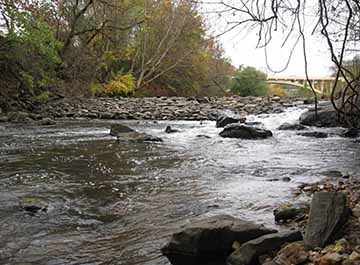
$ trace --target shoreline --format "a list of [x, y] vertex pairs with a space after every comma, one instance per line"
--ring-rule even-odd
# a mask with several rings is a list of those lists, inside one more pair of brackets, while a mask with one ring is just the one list
[[0, 110], [0, 122], [28, 123], [45, 121], [43, 125], [47, 125], [45, 119], [76, 118], [114, 120], [191, 120], [195, 121], [208, 120], [216, 120], [219, 115], [225, 111], [233, 111], [237, 116], [242, 117], [253, 114], [260, 114], [281, 113], [287, 108], [302, 105], [306, 102], [302, 99], [281, 98], [276, 96], [272, 97], [243, 97], [234, 96], [217, 98], [203, 97], [162, 97], [140, 98], [66, 98], [50, 102], [36, 107], [32, 110], [19, 110], [11, 111], [6, 113]]

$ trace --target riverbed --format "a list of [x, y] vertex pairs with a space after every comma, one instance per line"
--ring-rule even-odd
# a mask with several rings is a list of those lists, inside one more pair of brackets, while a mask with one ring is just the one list
[[[273, 131], [274, 137], [264, 140], [245, 140], [221, 138], [218, 134], [222, 128], [215, 128], [215, 121], [121, 121], [132, 128], [163, 138], [163, 143], [135, 143], [119, 142], [109, 135], [111, 124], [120, 121], [106, 120], [70, 120], [58, 121], [56, 125], [47, 126], [4, 124], [0, 126], [0, 225], [0, 264], [24, 264], [49, 265], [74, 264], [169, 265], [167, 259], [161, 256], [160, 250], [173, 232], [177, 231], [191, 219], [221, 214], [227, 214], [275, 227], [272, 212], [277, 206], [295, 200], [292, 192], [299, 184], [317, 181], [324, 176], [322, 172], [330, 170], [339, 170], [343, 172], [358, 172], [360, 168], [360, 152], [358, 140], [339, 137], [342, 129], [315, 129], [331, 133], [329, 138], [320, 139], [298, 136], [295, 131], [280, 131], [275, 129], [284, 122], [295, 122], [304, 110], [303, 108], [289, 108], [284, 113], [250, 116], [247, 120], [263, 122], [266, 128]], [[27, 198], [35, 199], [47, 205], [47, 210], [33, 215], [21, 209], [20, 202]], [[167, 134], [163, 131], [168, 124], [177, 129], [179, 133]], [[290, 177], [291, 181], [282, 181], [282, 177]]]

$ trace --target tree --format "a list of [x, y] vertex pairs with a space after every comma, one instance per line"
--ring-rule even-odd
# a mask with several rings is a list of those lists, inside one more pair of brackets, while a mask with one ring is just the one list
[[246, 67], [239, 70], [236, 74], [232, 81], [230, 88], [232, 92], [241, 96], [263, 96], [267, 94], [267, 86], [266, 82], [267, 78], [267, 75], [253, 67]]

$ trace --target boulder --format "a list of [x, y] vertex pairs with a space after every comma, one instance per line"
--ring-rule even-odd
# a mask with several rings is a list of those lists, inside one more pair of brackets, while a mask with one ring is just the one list
[[55, 125], [56, 123], [53, 119], [49, 118], [45, 118], [41, 120], [37, 123], [40, 125], [44, 126]]
[[322, 138], [327, 138], [329, 134], [322, 132], [312, 131], [314, 132], [304, 132], [298, 133], [296, 134], [302, 136], [307, 137]]
[[322, 247], [329, 243], [336, 238], [340, 229], [347, 219], [349, 212], [349, 210], [346, 205], [346, 195], [342, 193], [330, 192], [320, 192], [314, 194], [312, 199], [308, 222], [304, 239], [305, 243], [309, 248]]
[[272, 132], [268, 130], [260, 128], [242, 125], [240, 124], [230, 124], [225, 127], [223, 131], [219, 134], [221, 137], [230, 138], [253, 139], [264, 139], [272, 136]]
[[336, 112], [333, 107], [329, 105], [330, 106], [320, 107], [319, 106], [317, 118], [314, 109], [308, 111], [304, 113], [300, 116], [300, 124], [308, 126], [327, 127], [334, 127], [341, 126], [341, 125], [338, 120], [338, 116]]
[[228, 257], [227, 262], [230, 265], [244, 265], [257, 264], [259, 256], [265, 254], [269, 253], [278, 249], [284, 244], [302, 240], [302, 235], [300, 231], [291, 231], [289, 232], [282, 232], [265, 235], [255, 239], [247, 242], [243, 244]]
[[290, 220], [301, 217], [302, 216], [309, 211], [309, 206], [305, 204], [293, 204], [291, 205], [284, 205], [280, 206], [276, 209], [274, 211], [275, 222], [287, 221]]
[[216, 121], [216, 127], [218, 128], [222, 128], [229, 124], [235, 123], [239, 123], [240, 121], [240, 119], [234, 118], [224, 115], [223, 115], [219, 117], [218, 118]]
[[297, 124], [285, 123], [280, 126], [279, 126], [278, 130], [306, 130], [309, 129], [305, 126], [301, 124]]
[[264, 235], [277, 232], [276, 230], [270, 229], [260, 225], [255, 224], [251, 222], [241, 220], [227, 215], [220, 215], [201, 220], [194, 223], [185, 228], [183, 231], [174, 234], [168, 244], [161, 249], [162, 253], [168, 257], [173, 264], [181, 264], [177, 261], [180, 257], [184, 258], [200, 260], [204, 261], [216, 258], [226, 258], [233, 250], [232, 246], [235, 240], [236, 241], [243, 243], [261, 236]]

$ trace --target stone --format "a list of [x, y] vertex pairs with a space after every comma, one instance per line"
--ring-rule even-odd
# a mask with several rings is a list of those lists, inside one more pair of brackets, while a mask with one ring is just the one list
[[347, 219], [349, 212], [349, 210], [346, 205], [346, 197], [343, 193], [329, 192], [319, 192], [314, 194], [312, 199], [308, 222], [304, 239], [305, 243], [309, 248], [322, 247], [334, 240], [338, 233], [340, 229]]
[[315, 110], [309, 110], [301, 115], [299, 119], [300, 119], [300, 124], [308, 126], [327, 127], [336, 127], [341, 126], [341, 125], [338, 120], [338, 116], [336, 112], [332, 106], [328, 106], [324, 107], [320, 107], [319, 106], [317, 118], [315, 114]]
[[350, 129], [343, 133], [342, 136], [348, 138], [356, 138], [358, 137], [360, 133], [360, 129], [356, 128], [350, 128]]
[[276, 257], [273, 260], [275, 264], [280, 265], [293, 265], [303, 264], [308, 261], [309, 261], [309, 254], [307, 250], [305, 248], [303, 241], [296, 241], [298, 242], [289, 243], [278, 252]]
[[322, 257], [321, 258], [319, 264], [320, 265], [341, 265], [342, 263], [343, 258], [340, 254], [336, 253], [328, 253]]
[[186, 257], [204, 260], [220, 257], [225, 258], [233, 251], [232, 245], [236, 241], [240, 242], [240, 244], [267, 234], [274, 233], [277, 231], [257, 224], [239, 219], [226, 215], [219, 215], [195, 222], [184, 228], [183, 231], [173, 234], [171, 240], [161, 249], [162, 253], [168, 257], [170, 261], [174, 264], [179, 257]]
[[135, 132], [123, 133], [122, 133], [117, 136], [117, 139], [120, 143], [120, 141], [139, 142], [162, 142], [163, 140], [159, 137], [154, 136], [144, 133], [133, 131]]
[[6, 116], [0, 116], [0, 122], [8, 122], [9, 120], [10, 119]]
[[37, 123], [40, 125], [44, 126], [55, 125], [56, 123], [53, 119], [49, 118], [45, 118], [41, 120]]
[[314, 131], [315, 132], [306, 132], [298, 133], [296, 134], [302, 136], [307, 137], [322, 138], [327, 138], [328, 136], [328, 134], [327, 133]]
[[113, 136], [121, 136], [121, 134], [126, 133], [132, 132], [136, 131], [124, 125], [120, 124], [112, 124], [111, 126], [110, 135]]
[[285, 123], [283, 124], [279, 127], [278, 126], [278, 130], [305, 130], [309, 129], [305, 126], [300, 124], [298, 124]]
[[352, 208], [352, 212], [353, 216], [360, 218], [360, 203], [357, 203], [353, 209]]
[[336, 178], [341, 178], [343, 176], [342, 172], [335, 170], [326, 170], [328, 171], [324, 171], [320, 173], [322, 175], [327, 177]]
[[8, 121], [16, 123], [28, 123], [33, 121], [29, 116], [29, 114], [25, 112], [10, 112], [12, 113], [8, 113]]
[[99, 114], [98, 112], [98, 117], [101, 119], [114, 119], [115, 115], [113, 113], [107, 112], [100, 112]]
[[240, 124], [230, 124], [225, 127], [223, 131], [218, 134], [222, 137], [229, 138], [251, 139], [264, 139], [272, 136], [272, 132], [268, 130], [260, 128], [242, 125]]
[[21, 209], [32, 215], [33, 215], [39, 212], [47, 212], [48, 208], [48, 206], [41, 198], [35, 197], [25, 197], [21, 199], [19, 205]]
[[228, 265], [244, 265], [257, 264], [259, 256], [265, 254], [269, 253], [276, 250], [280, 248], [283, 244], [302, 240], [302, 235], [300, 231], [292, 231], [288, 232], [282, 232], [265, 235], [249, 241], [241, 245], [241, 247], [233, 252], [227, 260]]
[[276, 222], [285, 221], [294, 219], [308, 212], [309, 206], [305, 204], [292, 204], [288, 205], [283, 205], [274, 210], [273, 215], [274, 213], [275, 221]]
[[180, 131], [176, 129], [172, 129], [171, 126], [167, 126], [165, 130], [166, 133], [175, 133]]
[[227, 116], [224, 115], [219, 117], [218, 118], [216, 122], [216, 127], [218, 128], [222, 128], [229, 124], [235, 123], [239, 123], [241, 121], [238, 119]]
[[353, 261], [360, 261], [360, 253], [358, 253], [358, 252], [354, 250], [354, 252], [353, 250], [349, 258], [349, 259]]

